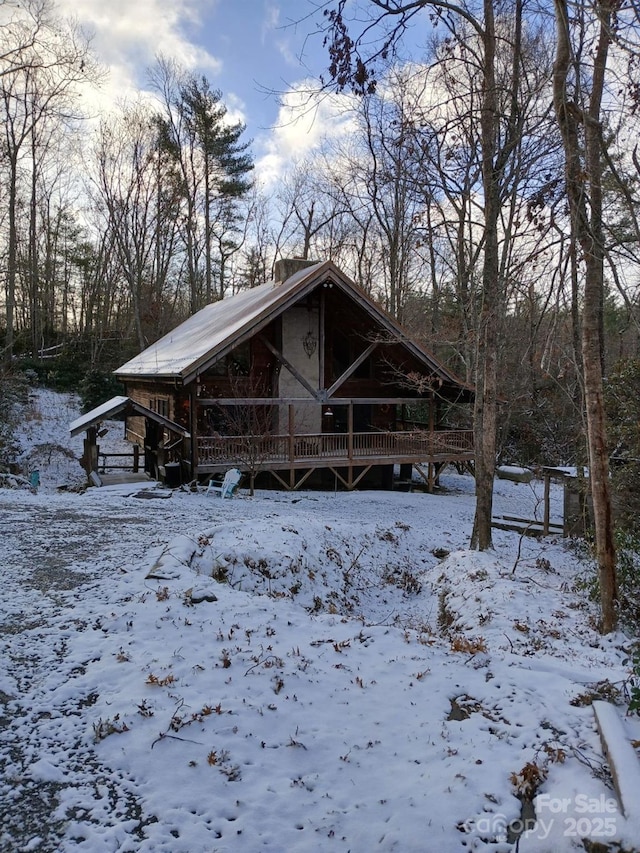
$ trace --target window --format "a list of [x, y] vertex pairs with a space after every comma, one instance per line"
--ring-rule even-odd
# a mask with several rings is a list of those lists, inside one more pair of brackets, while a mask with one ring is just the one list
[[229, 368], [230, 375], [239, 376], [247, 376], [250, 374], [251, 354], [249, 342], [247, 342], [234, 349], [228, 358], [230, 363]]
[[158, 414], [163, 416], [167, 418], [169, 417], [169, 399], [166, 397], [156, 397], [150, 399], [149, 406], [150, 409]]

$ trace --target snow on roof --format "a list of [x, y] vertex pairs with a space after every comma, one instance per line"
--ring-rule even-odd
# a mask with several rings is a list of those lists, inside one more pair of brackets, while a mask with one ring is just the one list
[[101, 419], [105, 419], [114, 414], [128, 403], [129, 398], [125, 396], [116, 396], [74, 420], [70, 423], [69, 428], [71, 435], [74, 435], [81, 431], [88, 425]]
[[116, 396], [74, 420], [69, 426], [69, 430], [72, 437], [105, 420], [111, 419], [117, 414], [124, 411], [127, 415], [137, 414], [154, 420], [175, 433], [188, 437], [189, 433], [183, 426], [129, 398], [125, 396]]
[[423, 360], [446, 381], [469, 391], [474, 390], [444, 366], [431, 354], [404, 332], [396, 321], [380, 308], [330, 261], [324, 261], [301, 269], [283, 282], [271, 281], [206, 306], [142, 352], [114, 371], [115, 375], [122, 378], [139, 377], [180, 377], [188, 381], [194, 374], [207, 367], [218, 353], [244, 333], [256, 328], [260, 321], [267, 321], [299, 291], [303, 293], [307, 285], [315, 286], [323, 272], [329, 275], [348, 292], [357, 293], [362, 303], [369, 305], [369, 312], [419, 358]]
[[115, 374], [121, 376], [172, 376], [184, 374], [206, 356], [239, 334], [243, 329], [251, 327], [267, 308], [274, 307], [283, 300], [308, 276], [323, 265], [319, 263], [301, 270], [282, 283], [269, 282], [206, 306], [159, 340], [116, 370]]

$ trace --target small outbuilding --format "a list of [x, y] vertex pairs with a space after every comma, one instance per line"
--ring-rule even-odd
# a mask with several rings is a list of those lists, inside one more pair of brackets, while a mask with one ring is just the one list
[[[171, 485], [178, 485], [180, 477], [180, 464], [183, 442], [189, 439], [189, 432], [178, 424], [125, 396], [116, 396], [76, 419], [70, 425], [71, 438], [85, 432], [81, 463], [89, 479], [101, 485], [100, 473], [115, 467], [136, 474], [143, 472], [155, 479], [165, 480]], [[135, 418], [142, 424], [141, 441], [132, 443], [131, 461], [120, 465], [108, 464], [108, 454], [101, 452], [98, 440], [103, 435], [104, 423], [119, 417], [126, 419]], [[123, 454], [117, 454], [120, 462], [124, 459]]]

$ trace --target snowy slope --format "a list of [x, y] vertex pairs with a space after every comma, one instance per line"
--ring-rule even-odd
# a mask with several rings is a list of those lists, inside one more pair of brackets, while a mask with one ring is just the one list
[[[190, 853], [217, 851], [324, 851], [436, 853], [464, 851], [561, 851], [584, 850], [582, 837], [640, 850], [640, 829], [620, 813], [605, 765], [589, 701], [619, 696], [629, 670], [626, 660], [629, 639], [620, 633], [603, 639], [593, 627], [598, 614], [575, 583], [588, 569], [562, 539], [523, 540], [514, 533], [496, 530], [494, 551], [481, 554], [467, 550], [473, 512], [473, 481], [449, 472], [438, 495], [372, 492], [261, 492], [227, 501], [188, 492], [114, 487], [60, 494], [54, 487], [80, 476], [63, 453], [40, 465], [41, 490], [0, 490], [3, 655], [0, 660], [0, 763], [0, 850]], [[23, 452], [46, 441], [65, 447], [68, 424], [78, 413], [75, 401], [38, 392]], [[539, 513], [540, 483], [530, 485], [496, 481], [496, 510], [513, 515]], [[521, 835], [522, 791], [537, 792], [537, 823]], [[637, 717], [622, 720], [629, 738], [640, 739]], [[553, 492], [556, 518], [562, 496]], [[115, 424], [107, 440], [121, 435]]]

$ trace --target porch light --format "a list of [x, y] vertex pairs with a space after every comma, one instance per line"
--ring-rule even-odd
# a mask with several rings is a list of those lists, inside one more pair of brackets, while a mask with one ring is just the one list
[[333, 417], [333, 412], [330, 407], [326, 409], [324, 413], [326, 417]]

